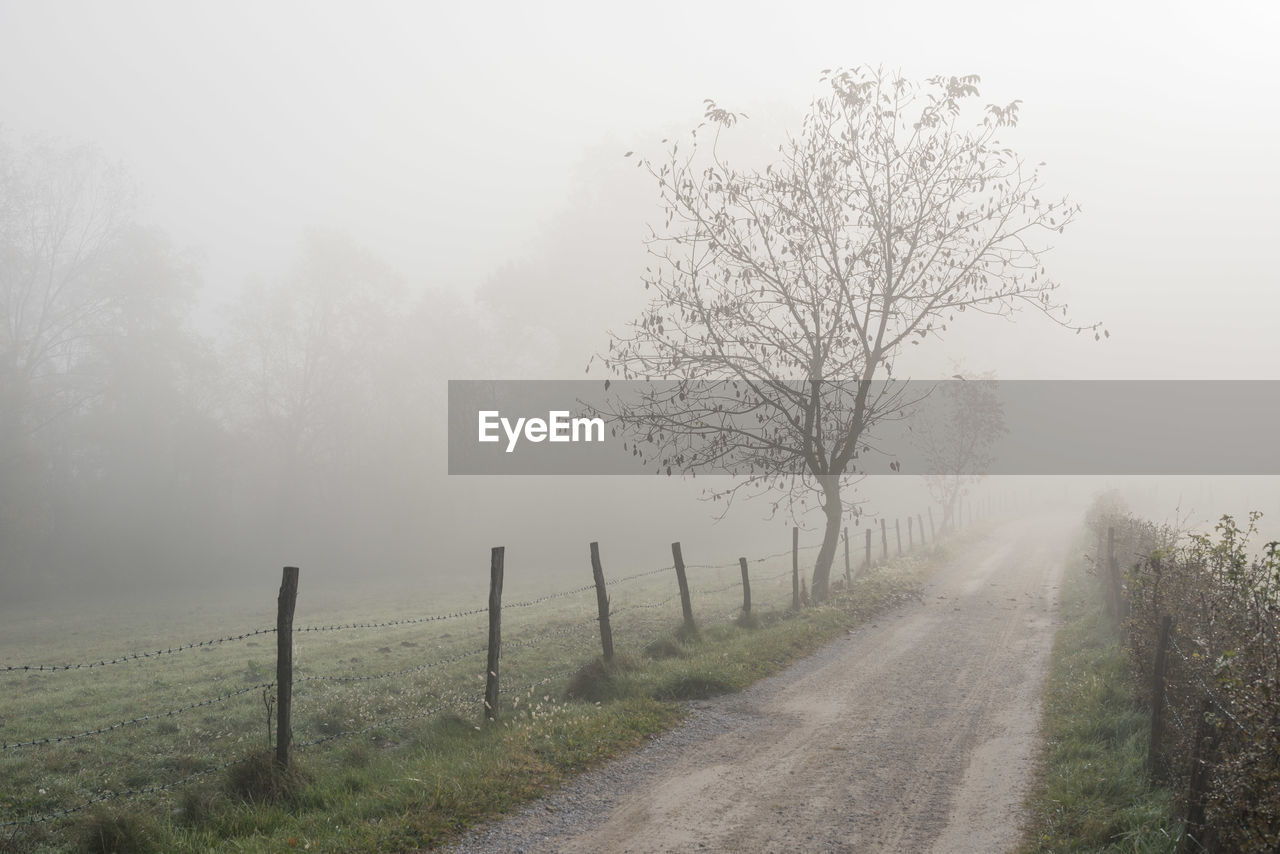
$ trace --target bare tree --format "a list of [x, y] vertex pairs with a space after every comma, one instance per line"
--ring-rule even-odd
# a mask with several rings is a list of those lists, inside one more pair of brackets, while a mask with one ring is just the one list
[[[10, 581], [21, 573], [38, 582], [42, 565], [71, 565], [89, 554], [98, 566], [146, 563], [128, 558], [172, 535], [176, 525], [163, 524], [192, 491], [176, 486], [197, 462], [178, 433], [199, 419], [187, 398], [200, 345], [183, 324], [197, 281], [194, 268], [159, 232], [141, 227], [134, 217], [134, 182], [93, 147], [47, 141], [15, 145], [0, 137], [0, 485], [0, 557]], [[132, 527], [143, 517], [166, 533], [141, 535]]]
[[[349, 512], [373, 507], [364, 493], [375, 473], [374, 460], [382, 461], [391, 452], [382, 433], [398, 395], [382, 379], [399, 338], [404, 289], [400, 277], [381, 260], [340, 233], [312, 229], [305, 236], [299, 259], [289, 274], [277, 281], [248, 288], [232, 319], [233, 337], [227, 359], [234, 382], [232, 419], [253, 461], [243, 474], [263, 502], [255, 507], [259, 537], [288, 541], [296, 550], [313, 530], [327, 528], [315, 520], [347, 515], [343, 547], [354, 548], [356, 524]], [[338, 546], [327, 542], [330, 553]]]
[[823, 73], [826, 91], [812, 102], [800, 133], [781, 144], [777, 158], [762, 168], [735, 168], [722, 154], [720, 139], [744, 117], [707, 102], [705, 118], [685, 144], [676, 141], [662, 160], [639, 159], [657, 184], [666, 222], [648, 241], [655, 262], [643, 276], [652, 301], [624, 335], [613, 335], [604, 362], [616, 378], [676, 380], [675, 386], [622, 406], [618, 412], [641, 456], [662, 469], [696, 474], [732, 462], [745, 476], [715, 498], [777, 489], [794, 514], [814, 495], [825, 513], [825, 536], [814, 567], [812, 590], [823, 599], [847, 501], [841, 484], [853, 473], [876, 420], [895, 416], [907, 402], [892, 392], [893, 365], [903, 348], [942, 334], [956, 315], [969, 310], [1005, 316], [1026, 305], [1077, 331], [1100, 328], [1071, 326], [1041, 263], [1040, 235], [1064, 230], [1079, 210], [1065, 199], [1042, 201], [1039, 174], [996, 137], [1016, 122], [1019, 102], [987, 106], [977, 118], [965, 109], [979, 94], [977, 77], [935, 77], [919, 84], [879, 69], [859, 68]]
[[39, 550], [58, 540], [65, 526], [67, 484], [74, 478], [76, 450], [73, 422], [104, 389], [100, 367], [101, 342], [117, 333], [115, 321], [125, 302], [117, 279], [111, 274], [123, 237], [130, 227], [131, 188], [126, 177], [91, 148], [42, 143], [15, 146], [0, 138], [0, 484], [0, 542], [5, 543], [3, 559], [10, 577], [25, 571], [35, 575]]
[[992, 372], [973, 377], [965, 377], [958, 372], [956, 381], [943, 384], [911, 419], [914, 441], [928, 470], [924, 480], [930, 492], [943, 508], [942, 528], [947, 531], [954, 526], [956, 509], [960, 498], [985, 477], [992, 461], [991, 450], [993, 442], [1006, 432], [1003, 407], [998, 394], [998, 384]]
[[101, 389], [85, 366], [95, 356], [100, 339], [115, 332], [116, 321], [128, 297], [111, 274], [122, 242], [132, 227], [132, 187], [126, 175], [90, 147], [61, 147], [47, 142], [16, 150], [0, 142], [0, 376], [7, 405], [3, 424], [11, 438], [35, 433], [76, 410]]

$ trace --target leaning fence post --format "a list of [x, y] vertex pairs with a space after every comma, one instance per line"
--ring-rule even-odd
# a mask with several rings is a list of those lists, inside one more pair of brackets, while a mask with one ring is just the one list
[[849, 547], [849, 535], [848, 528], [844, 527], [844, 554], [845, 570], [846, 586], [850, 585], [852, 580]]
[[594, 582], [596, 589], [603, 660], [610, 663], [614, 656], [614, 652], [609, 613], [609, 602], [599, 552], [598, 542], [591, 542], [589, 548]]
[[739, 564], [741, 572], [743, 594], [743, 611], [745, 616], [750, 616], [751, 610], [751, 596], [748, 567], [748, 563], [746, 557], [739, 557]]
[[277, 726], [276, 763], [283, 768], [288, 767], [290, 760], [291, 738], [291, 724], [293, 625], [299, 577], [299, 567], [284, 567], [278, 598], [277, 637]]
[[927, 544], [923, 519], [920, 513], [916, 517], [920, 534], [921, 544], [923, 546]]
[[501, 602], [504, 567], [504, 547], [492, 547], [491, 556], [491, 581], [488, 610], [489, 616], [489, 628], [485, 699], [485, 716], [487, 720], [496, 720], [499, 695], [499, 663], [501, 639]]
[[1160, 747], [1163, 740], [1163, 721], [1167, 656], [1172, 620], [1170, 614], [1161, 617], [1153, 670], [1151, 693], [1151, 713], [1150, 736], [1147, 765], [1149, 774], [1154, 778], [1162, 769]]
[[793, 564], [793, 598], [792, 609], [799, 610], [801, 602], [800, 597], [798, 563], [798, 550], [799, 530], [798, 526], [793, 526], [792, 562]]
[[886, 520], [882, 517], [880, 521], [882, 548], [882, 561], [887, 561], [888, 555], [888, 548], [887, 533]]
[[895, 529], [897, 548], [897, 555], [901, 556], [903, 552], [900, 522], [900, 519], [895, 519]]
[[864, 569], [868, 571], [870, 570], [872, 561], [872, 531], [869, 527], [865, 533], [865, 550]]
[[691, 601], [680, 542], [672, 542], [671, 547], [674, 561], [682, 607], [684, 623], [684, 628], [688, 633], [696, 635], [697, 631], [693, 615]]

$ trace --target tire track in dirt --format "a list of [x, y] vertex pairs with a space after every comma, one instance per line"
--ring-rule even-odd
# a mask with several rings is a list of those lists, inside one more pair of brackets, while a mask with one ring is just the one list
[[924, 603], [908, 603], [837, 640], [791, 668], [736, 695], [699, 703], [686, 723], [632, 755], [583, 776], [514, 817], [491, 824], [449, 850], [456, 852], [681, 852], [701, 850], [755, 852], [996, 852], [1013, 847], [1020, 837], [1021, 805], [1035, 765], [1041, 687], [1054, 630], [1058, 584], [1075, 516], [1026, 519], [1007, 523], [951, 560], [925, 588]]

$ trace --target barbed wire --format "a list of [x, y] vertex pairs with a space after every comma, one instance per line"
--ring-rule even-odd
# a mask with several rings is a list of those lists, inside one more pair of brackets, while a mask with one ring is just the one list
[[611, 616], [617, 614], [625, 613], [628, 611], [638, 609], [652, 609], [662, 607], [668, 604], [678, 598], [675, 594], [657, 602], [635, 603], [628, 604], [616, 609], [611, 610]]
[[[152, 651], [128, 653], [108, 659], [70, 664], [40, 664], [0, 665], [0, 672], [48, 672], [95, 668], [176, 654], [192, 649], [212, 646], [277, 632], [276, 626], [202, 641], [187, 643]], [[444, 621], [488, 613], [488, 607], [484, 606], [439, 614], [390, 620], [298, 626], [293, 628], [293, 633], [308, 633], [363, 629], [377, 629]], [[526, 600], [504, 603], [503, 608], [524, 608], [590, 591], [595, 588], [595, 583]], [[608, 587], [673, 570], [674, 564], [633, 574], [607, 582]], [[724, 564], [687, 564], [686, 568], [722, 569], [738, 566], [735, 562]], [[748, 560], [760, 562], [791, 554], [787, 551]], [[820, 546], [803, 546], [800, 551], [811, 550]]]
[[[517, 641], [534, 641], [557, 636], [569, 636], [581, 633], [584, 628], [591, 626], [598, 626], [600, 619], [597, 614], [588, 619], [561, 626], [554, 626], [536, 633], [527, 638], [518, 638]], [[507, 645], [505, 640], [503, 646]]]
[[[387, 717], [358, 728], [334, 733], [293, 745], [294, 749], [303, 750], [343, 738], [366, 733], [379, 729], [393, 723], [403, 723], [430, 717], [448, 709], [461, 713], [463, 710], [459, 702], [446, 702], [422, 711]], [[553, 674], [543, 679], [521, 687], [514, 692], [500, 689], [500, 694], [527, 693], [538, 687], [573, 674], [574, 669]]]
[[[792, 549], [754, 558], [748, 558], [748, 562], [764, 562], [775, 559], [792, 555]], [[821, 543], [815, 545], [801, 546], [796, 550], [800, 552], [810, 551], [821, 548]], [[738, 566], [736, 560], [731, 566]]]
[[[376, 674], [314, 674], [294, 678], [294, 684], [303, 684], [319, 682], [347, 683], [379, 680], [427, 670], [436, 667], [459, 662], [488, 652], [488, 645], [418, 665]], [[503, 642], [502, 647], [504, 651], [531, 647], [548, 637], [554, 635], [567, 635], [573, 632], [581, 631], [581, 627], [590, 624], [585, 622], [576, 626], [550, 630], [539, 634], [529, 639]], [[596, 623], [596, 617], [589, 622]]]
[[501, 648], [504, 652], [510, 649], [521, 649], [535, 646], [544, 638], [534, 638], [529, 640], [511, 642], [503, 641]]
[[722, 592], [736, 588], [741, 588], [742, 585], [741, 578], [726, 585], [713, 588], [703, 588], [691, 590], [691, 595], [709, 595]]
[[265, 634], [273, 634], [278, 630], [274, 627], [259, 629], [236, 635], [232, 635], [198, 642], [194, 642], [148, 652], [127, 653], [113, 658], [84, 663], [57, 665], [0, 665], [0, 672], [11, 672], [24, 671], [37, 672], [64, 671], [94, 668], [176, 654], [192, 649], [213, 646], [229, 642], [237, 641]]
[[[693, 569], [715, 569], [736, 568], [740, 566], [739, 560], [735, 559], [731, 562], [720, 564], [686, 564], [686, 568]], [[760, 563], [775, 559], [793, 555], [792, 549], [754, 558], [747, 558], [748, 563]], [[806, 552], [821, 548], [821, 543], [811, 545], [801, 546], [795, 551]]]
[[61, 736], [46, 737], [20, 742], [0, 744], [0, 750], [61, 743], [98, 735], [140, 723], [172, 717], [197, 708], [211, 706], [250, 692], [272, 688], [276, 683], [268, 682], [240, 689], [212, 698], [197, 702], [161, 713], [154, 713], [120, 721], [110, 725], [77, 733]]
[[589, 590], [595, 590], [595, 583], [572, 589], [545, 595], [534, 599], [509, 603], [505, 602], [502, 605], [503, 609], [510, 608], [522, 608], [529, 607], [543, 603], [547, 601], [579, 594]]
[[[77, 805], [0, 823], [0, 829], [38, 824], [61, 819], [108, 800], [137, 797], [169, 791], [197, 779], [245, 763], [254, 757], [245, 756], [220, 763], [170, 782], [104, 792]], [[151, 651], [130, 653], [110, 658], [72, 664], [0, 665], [0, 672], [51, 672], [96, 668], [177, 654], [191, 649], [204, 648], [278, 632], [275, 626]], [[63, 736], [52, 736], [11, 743], [0, 743], [0, 750], [5, 750], [75, 741], [150, 721], [172, 717], [197, 708], [211, 706], [242, 695], [275, 687], [275, 682], [265, 682], [161, 712], [142, 715], [105, 726]], [[303, 626], [292, 629], [298, 633], [324, 632], [357, 629], [378, 629], [445, 621], [489, 613], [487, 606], [439, 614], [391, 620]], [[458, 662], [488, 652], [487, 646], [410, 667], [378, 674], [315, 674], [294, 679], [295, 684], [368, 681], [391, 678]], [[451, 708], [460, 709], [461, 701], [455, 700], [420, 711], [387, 717], [364, 726], [293, 744], [295, 749], [304, 750], [346, 737], [363, 734], [389, 725], [427, 718]], [[539, 632], [528, 638], [503, 643], [504, 649], [529, 648], [552, 636], [568, 636], [598, 622], [598, 616], [588, 620]], [[504, 608], [525, 608], [594, 590], [594, 583], [526, 600], [504, 603]], [[557, 672], [520, 688], [500, 690], [502, 695], [522, 694], [577, 672], [573, 669]], [[662, 608], [678, 598], [674, 594], [660, 601], [635, 603], [610, 611], [611, 616], [634, 610]], [[674, 570], [671, 565], [623, 576], [607, 583], [611, 587]], [[726, 569], [739, 566], [738, 560], [722, 564], [688, 564], [687, 569]], [[740, 579], [722, 587], [696, 590], [701, 596], [742, 586]], [[1239, 727], [1244, 728], [1199, 680], [1214, 704]], [[761, 563], [792, 554], [791, 550], [748, 559], [752, 562]], [[790, 570], [755, 581], [771, 581], [792, 575]], [[821, 545], [800, 547], [800, 551], [811, 551]], [[725, 619], [734, 619], [740, 612], [725, 614]]]
[[[253, 756], [246, 756], [224, 762], [168, 783], [106, 792], [74, 806], [0, 823], [0, 828], [7, 828], [44, 823], [75, 814], [96, 804], [111, 800], [158, 793], [176, 788], [197, 779], [249, 761]], [[360, 728], [338, 732], [307, 741], [293, 743], [293, 749], [303, 750], [343, 738], [366, 733], [393, 723], [402, 723], [429, 717], [449, 709], [462, 711], [460, 702], [446, 702], [423, 711], [387, 717]], [[520, 688], [513, 692], [509, 689], [500, 693], [530, 693], [533, 689], [573, 674], [574, 669], [556, 673]], [[266, 683], [237, 693], [269, 687], [275, 683]]]
[[647, 577], [666, 572], [674, 571], [674, 565], [670, 565], [625, 576], [611, 580], [606, 582], [606, 588], [625, 583], [642, 578]]
[[399, 626], [437, 622], [456, 619], [464, 617], [487, 613], [487, 606], [441, 614], [376, 622], [358, 622], [339, 624], [295, 627], [293, 632], [323, 632], [356, 629], [376, 629]]
[[730, 563], [720, 564], [686, 564], [686, 569], [715, 569], [736, 568], [740, 565], [736, 559]]

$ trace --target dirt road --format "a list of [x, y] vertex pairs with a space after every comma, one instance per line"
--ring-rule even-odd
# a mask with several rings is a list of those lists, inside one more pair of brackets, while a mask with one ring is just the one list
[[838, 640], [785, 672], [736, 695], [700, 703], [686, 724], [633, 755], [587, 775], [516, 816], [486, 827], [451, 850], [458, 852], [819, 852], [1001, 852], [1019, 841], [1022, 803], [1035, 763], [1041, 687], [1053, 634], [1058, 583], [1075, 518], [1038, 517], [1009, 523], [964, 550], [925, 587], [924, 603], [909, 603]]

